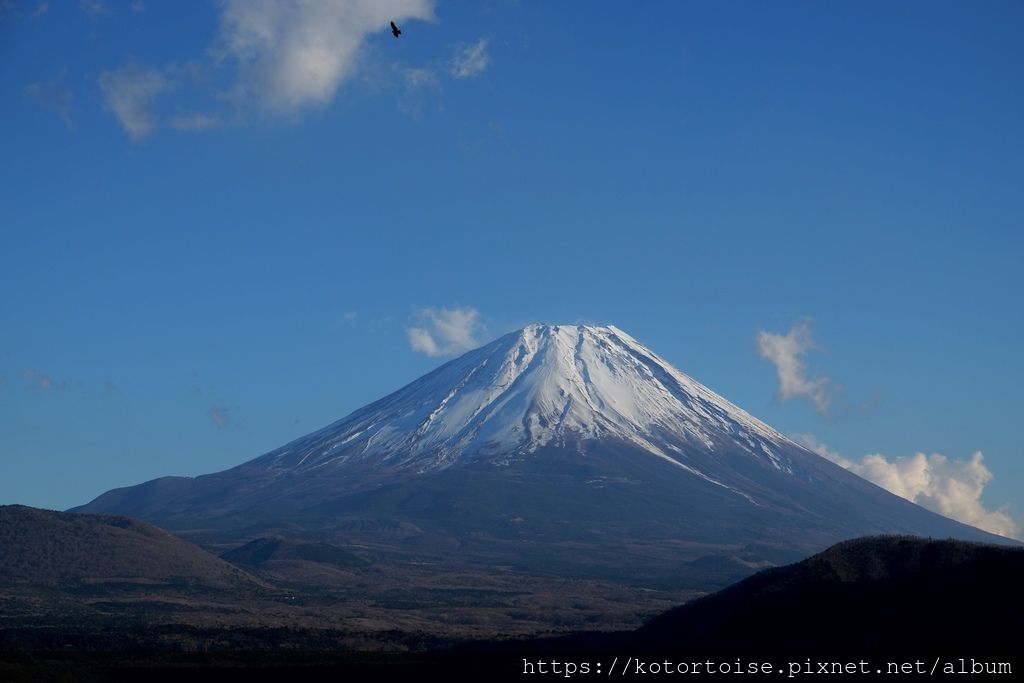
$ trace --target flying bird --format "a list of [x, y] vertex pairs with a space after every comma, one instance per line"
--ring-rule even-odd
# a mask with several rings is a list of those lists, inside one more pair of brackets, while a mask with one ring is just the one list
[[391, 30], [394, 37], [397, 38], [401, 35], [401, 31], [392, 20], [390, 23]]

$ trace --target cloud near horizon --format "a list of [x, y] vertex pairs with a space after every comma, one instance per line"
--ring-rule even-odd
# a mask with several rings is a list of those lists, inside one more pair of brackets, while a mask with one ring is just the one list
[[827, 377], [809, 375], [802, 357], [809, 351], [816, 349], [809, 324], [805, 322], [791, 328], [785, 335], [759, 330], [756, 339], [758, 354], [775, 366], [779, 382], [779, 397], [783, 402], [804, 396], [811, 401], [819, 413], [826, 413], [832, 399], [832, 385]]
[[945, 516], [1005, 537], [1019, 538], [1020, 527], [1005, 510], [987, 510], [981, 500], [984, 489], [994, 476], [984, 463], [982, 451], [977, 451], [968, 459], [951, 459], [939, 453], [928, 455], [919, 452], [911, 456], [890, 459], [881, 454], [868, 454], [858, 461], [849, 460], [808, 434], [795, 435], [797, 441], [821, 456], [897, 495]]
[[419, 325], [406, 330], [410, 345], [413, 350], [434, 357], [457, 354], [479, 347], [481, 343], [477, 335], [483, 333], [485, 328], [480, 319], [480, 312], [470, 306], [462, 308], [425, 308], [418, 313]]

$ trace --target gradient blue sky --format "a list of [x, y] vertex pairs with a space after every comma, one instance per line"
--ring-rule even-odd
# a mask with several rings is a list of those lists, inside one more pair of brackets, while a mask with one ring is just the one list
[[[810, 435], [851, 461], [878, 452], [893, 464], [920, 452], [966, 461], [979, 449], [992, 476], [983, 505], [1023, 517], [1024, 293], [1024, 5], [1019, 2], [446, 2], [382, 0], [406, 31], [398, 41], [355, 0], [322, 17], [306, 2], [211, 2], [0, 0], [0, 501], [62, 508], [85, 502], [105, 490], [168, 474], [200, 474], [230, 467], [332, 421], [418, 377], [444, 360], [412, 350], [407, 332], [416, 326], [445, 341], [424, 309], [470, 312], [465, 333], [480, 343], [530, 322], [616, 324], [701, 382], [788, 434]], [[807, 395], [784, 399], [774, 366], [758, 352], [758, 333], [788, 334], [790, 352], [830, 401], [819, 411]], [[262, 43], [237, 27], [262, 20], [273, 39]], [[310, 25], [324, 54], [303, 53]], [[322, 56], [330, 69], [302, 71]]]

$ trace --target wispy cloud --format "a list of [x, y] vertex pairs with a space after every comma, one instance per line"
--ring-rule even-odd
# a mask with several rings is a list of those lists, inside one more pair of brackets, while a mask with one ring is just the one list
[[443, 109], [440, 103], [439, 95], [441, 90], [441, 72], [434, 67], [429, 66], [425, 67], [410, 67], [399, 70], [404, 85], [398, 101], [399, 107], [403, 112], [415, 119], [421, 118], [427, 108], [428, 104], [436, 105], [439, 109]]
[[110, 8], [106, 3], [101, 0], [79, 0], [78, 5], [81, 11], [92, 17], [100, 17], [109, 15], [111, 12]]
[[208, 412], [208, 416], [213, 423], [219, 430], [223, 430], [228, 427], [230, 422], [229, 413], [229, 409], [218, 405], [213, 405]]
[[25, 376], [30, 382], [33, 387], [44, 390], [64, 390], [67, 383], [63, 380], [57, 380], [48, 374], [34, 369], [29, 369], [25, 371]]
[[458, 79], [470, 78], [479, 75], [490, 65], [490, 56], [488, 50], [489, 42], [485, 37], [472, 44], [461, 46], [452, 60], [450, 66], [450, 72], [452, 76]]
[[951, 459], [940, 453], [927, 454], [919, 453], [904, 457], [888, 458], [881, 454], [870, 454], [857, 461], [846, 459], [808, 433], [794, 437], [809, 449], [893, 493], [942, 515], [1003, 536], [1017, 538], [1021, 529], [1005, 509], [987, 510], [981, 500], [986, 485], [991, 482], [994, 476], [984, 463], [982, 451], [975, 452], [969, 459]]
[[817, 348], [814, 342], [808, 322], [804, 322], [791, 328], [785, 335], [761, 331], [757, 334], [756, 341], [758, 354], [775, 366], [779, 382], [779, 396], [784, 402], [803, 396], [811, 400], [817, 410], [822, 413], [826, 412], [833, 396], [829, 378], [821, 376], [810, 376], [802, 357], [809, 351]]
[[414, 67], [403, 69], [402, 75], [406, 85], [409, 89], [415, 90], [423, 88], [435, 88], [439, 86], [439, 79], [437, 74], [434, 70], [424, 67]]
[[270, 110], [292, 113], [329, 102], [341, 84], [354, 74], [363, 42], [371, 34], [385, 32], [390, 22], [412, 19], [428, 20], [433, 17], [433, 0], [337, 0], [330, 2], [319, 0], [225, 0], [222, 4], [220, 36], [223, 54], [237, 62], [240, 72], [238, 90], [244, 96], [252, 96]]
[[481, 343], [477, 337], [484, 332], [484, 326], [476, 309], [469, 307], [462, 308], [424, 308], [418, 314], [418, 325], [407, 329], [407, 335], [412, 349], [432, 357], [456, 354], [478, 347]]
[[130, 63], [116, 70], [102, 73], [99, 78], [99, 84], [102, 92], [105, 107], [113, 112], [130, 137], [138, 139], [152, 132], [157, 124], [156, 116], [151, 112], [151, 105], [155, 98], [168, 89], [170, 84], [161, 71]]
[[30, 84], [26, 89], [26, 94], [39, 105], [57, 114], [61, 119], [68, 130], [74, 130], [72, 115], [74, 100], [74, 95], [71, 89], [65, 85], [63, 73], [53, 81]]
[[176, 116], [170, 120], [169, 125], [178, 130], [188, 130], [193, 131], [208, 130], [216, 128], [222, 125], [222, 120], [217, 117], [201, 113], [193, 113], [191, 114]]

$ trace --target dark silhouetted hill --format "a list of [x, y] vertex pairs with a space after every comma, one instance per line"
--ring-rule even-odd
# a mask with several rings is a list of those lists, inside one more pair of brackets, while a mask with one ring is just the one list
[[761, 572], [726, 589], [660, 615], [624, 639], [631, 645], [650, 650], [670, 651], [703, 647], [741, 651], [855, 651], [904, 650], [923, 646], [932, 652], [1013, 651], [1024, 634], [1024, 549], [951, 540], [931, 540], [901, 536], [861, 538], [841, 543], [798, 563]]

